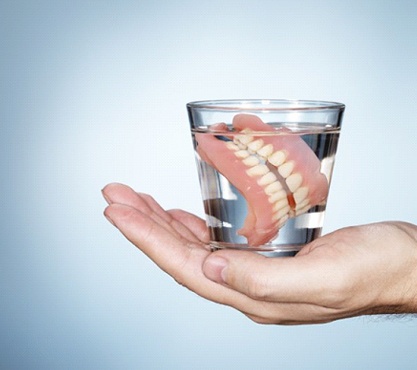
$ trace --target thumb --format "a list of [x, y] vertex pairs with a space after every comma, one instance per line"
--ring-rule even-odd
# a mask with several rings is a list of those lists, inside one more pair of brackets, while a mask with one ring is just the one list
[[211, 280], [220, 284], [225, 285], [250, 297], [256, 299], [262, 299], [273, 298], [277, 293], [275, 284], [280, 274], [278, 266], [280, 263], [279, 259], [271, 259], [255, 253], [249, 252], [226, 250], [222, 250], [211, 253], [206, 259], [203, 265], [203, 271], [206, 277]]

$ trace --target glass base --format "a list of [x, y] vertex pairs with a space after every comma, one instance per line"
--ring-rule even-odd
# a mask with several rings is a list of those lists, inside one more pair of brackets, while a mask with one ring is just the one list
[[219, 242], [210, 242], [211, 251], [215, 251], [225, 249], [237, 250], [254, 252], [262, 255], [266, 257], [291, 257], [296, 255], [303, 246], [304, 245], [275, 245], [271, 244], [263, 245], [255, 247], [244, 244], [221, 243]]

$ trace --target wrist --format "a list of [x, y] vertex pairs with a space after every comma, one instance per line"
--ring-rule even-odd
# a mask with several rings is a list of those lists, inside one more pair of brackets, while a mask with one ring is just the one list
[[394, 225], [402, 232], [403, 238], [399, 238], [405, 248], [399, 248], [400, 251], [405, 253], [406, 264], [402, 280], [402, 287], [403, 297], [399, 307], [400, 313], [417, 313], [417, 226], [407, 223], [399, 222]]

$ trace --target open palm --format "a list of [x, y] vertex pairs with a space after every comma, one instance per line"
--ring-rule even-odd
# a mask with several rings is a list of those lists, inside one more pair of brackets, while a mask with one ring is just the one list
[[208, 244], [209, 237], [205, 222], [196, 216], [181, 210], [164, 210], [150, 195], [137, 193], [127, 186], [119, 184], [109, 184], [103, 190], [103, 194], [109, 205], [105, 211], [106, 217], [134, 244], [175, 280], [201, 296], [213, 301], [236, 308], [258, 323], [294, 324], [326, 322], [342, 318], [366, 314], [417, 312], [417, 227], [403, 222], [388, 222], [345, 228], [324, 236], [307, 245], [294, 257], [268, 258], [252, 252], [224, 250], [212, 252]]

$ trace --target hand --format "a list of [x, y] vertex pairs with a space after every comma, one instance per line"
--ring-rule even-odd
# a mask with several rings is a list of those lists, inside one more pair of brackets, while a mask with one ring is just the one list
[[110, 184], [103, 189], [103, 194], [109, 204], [105, 211], [106, 217], [135, 245], [178, 282], [201, 296], [213, 301], [236, 308], [258, 323], [292, 324], [321, 323], [354, 316], [369, 314], [417, 313], [417, 226], [400, 222], [388, 222], [345, 228], [324, 236], [305, 246], [295, 257], [267, 258], [252, 252], [225, 250], [211, 252], [207, 244], [209, 239], [205, 221], [182, 210], [164, 211], [150, 195], [136, 193], [131, 189], [121, 184]]

